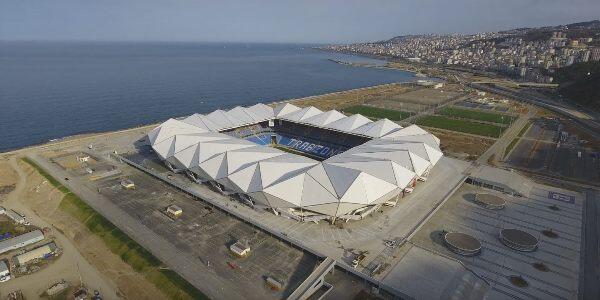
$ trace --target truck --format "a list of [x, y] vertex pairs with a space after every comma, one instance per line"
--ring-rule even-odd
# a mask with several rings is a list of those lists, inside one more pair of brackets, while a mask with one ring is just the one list
[[363, 252], [357, 256], [352, 262], [352, 266], [353, 268], [357, 268], [360, 263], [362, 263], [362, 262], [366, 257], [367, 252]]
[[230, 251], [235, 255], [242, 258], [247, 257], [250, 252], [250, 248], [247, 244], [240, 241], [237, 241], [229, 247]]
[[179, 218], [182, 214], [182, 210], [179, 206], [175, 205], [171, 205], [166, 208], [166, 214], [173, 219], [175, 219]]

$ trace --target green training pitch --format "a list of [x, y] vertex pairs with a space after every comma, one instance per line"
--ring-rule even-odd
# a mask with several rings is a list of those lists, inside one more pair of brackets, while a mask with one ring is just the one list
[[487, 112], [471, 110], [463, 109], [452, 107], [445, 107], [438, 112], [439, 114], [447, 116], [467, 119], [481, 121], [503, 124], [509, 124], [513, 122], [516, 117], [504, 114]]
[[498, 137], [505, 129], [504, 127], [493, 125], [474, 122], [466, 120], [454, 119], [443, 116], [437, 116], [426, 116], [418, 120], [417, 123], [419, 125], [431, 127], [466, 133], [484, 136], [493, 137]]
[[402, 120], [412, 115], [408, 112], [407, 112], [388, 109], [368, 106], [362, 105], [356, 105], [343, 109], [344, 112], [354, 114], [361, 114], [368, 117], [376, 119], [381, 119], [386, 118], [390, 120], [397, 121]]

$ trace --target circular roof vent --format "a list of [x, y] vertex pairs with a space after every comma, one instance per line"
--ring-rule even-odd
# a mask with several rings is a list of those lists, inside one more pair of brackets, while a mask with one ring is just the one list
[[517, 229], [502, 229], [500, 232], [499, 239], [504, 245], [512, 249], [519, 251], [527, 252], [531, 252], [536, 250], [538, 246], [538, 239], [534, 236], [527, 232]]
[[465, 256], [471, 256], [478, 255], [481, 251], [481, 243], [477, 239], [470, 235], [464, 233], [456, 232], [449, 232], [444, 235], [443, 239], [446, 246], [452, 251], [458, 254]]
[[506, 201], [500, 197], [499, 197], [495, 195], [485, 193], [479, 194], [481, 193], [477, 193], [476, 195], [475, 193], [475, 202], [480, 205], [488, 209], [493, 210], [499, 210], [504, 209], [506, 205]]

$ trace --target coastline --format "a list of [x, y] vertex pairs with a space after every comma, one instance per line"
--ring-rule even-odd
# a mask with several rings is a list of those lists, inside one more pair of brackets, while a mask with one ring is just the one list
[[[336, 53], [355, 56], [362, 57], [384, 61], [387, 63], [383, 66], [376, 66], [380, 68], [396, 70], [412, 73], [419, 73], [420, 69], [417, 67], [407, 63], [404, 59], [398, 58], [393, 58], [389, 56], [377, 55], [361, 53], [354, 52], [348, 51], [335, 51], [327, 49], [317, 47], [313, 47], [313, 49], [325, 52], [332, 53]], [[404, 67], [391, 67], [390, 65], [395, 63], [400, 63], [404, 65]], [[430, 66], [423, 66], [426, 67], [432, 67]]]
[[[231, 45], [197, 44], [184, 45], [167, 43], [151, 44], [121, 43], [65, 43], [58, 42], [32, 45], [28, 43], [11, 44], [6, 53], [14, 72], [1, 84], [7, 95], [6, 117], [0, 152], [6, 152], [47, 143], [53, 139], [62, 139], [74, 135], [112, 131], [150, 123], [191, 112], [206, 113], [222, 108], [252, 105], [258, 102], [265, 103], [387, 83], [413, 81], [412, 74], [367, 68], [350, 68], [332, 64], [326, 60], [337, 56], [310, 49], [314, 45], [292, 44], [273, 45], [253, 44], [249, 48], [242, 44]], [[29, 56], [36, 57], [57, 71], [46, 80], [29, 83], [33, 88], [27, 88], [29, 78], [34, 78], [34, 71], [26, 66]], [[127, 54], [138, 50], [142, 55], [139, 60], [129, 60]], [[52, 59], [52, 53], [61, 53], [66, 48], [74, 55], [60, 54], [61, 60]], [[88, 56], [85, 49], [97, 49], [98, 55]], [[230, 61], [226, 57], [236, 57], [237, 61]], [[357, 56], [348, 59], [354, 61], [360, 60]], [[130, 116], [129, 111], [135, 111], [135, 116]], [[127, 72], [118, 72], [122, 66]], [[181, 58], [177, 55], [188, 53]], [[189, 67], [192, 62], [196, 67]]]
[[[36, 149], [59, 146], [63, 144], [76, 143], [99, 138], [100, 137], [130, 132], [137, 130], [145, 130], [156, 127], [166, 120], [162, 120], [148, 124], [141, 124], [137, 126], [107, 131], [81, 133], [57, 138], [43, 142], [29, 145], [19, 148], [2, 150], [0, 153], [0, 157], [5, 157]], [[314, 101], [320, 98], [338, 95], [348, 94], [399, 85], [409, 85], [414, 84], [414, 81], [410, 81], [404, 82], [389, 83], [358, 88], [338, 91], [304, 97], [279, 100], [263, 103], [267, 105], [275, 105], [283, 103], [290, 103], [304, 101]], [[184, 115], [182, 116], [173, 116], [170, 118], [180, 118], [188, 115]]]

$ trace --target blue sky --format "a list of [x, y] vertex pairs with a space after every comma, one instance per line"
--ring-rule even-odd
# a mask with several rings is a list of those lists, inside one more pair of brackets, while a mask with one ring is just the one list
[[0, 40], [87, 40], [130, 41], [206, 41], [229, 42], [302, 42], [335, 43], [381, 40], [404, 34], [437, 33], [463, 33], [509, 29], [514, 27], [553, 25], [596, 19], [600, 16], [600, 1], [596, 0], [413, 0], [320, 0], [293, 1], [285, 0], [217, 0], [213, 1], [187, 0], [0, 0]]

